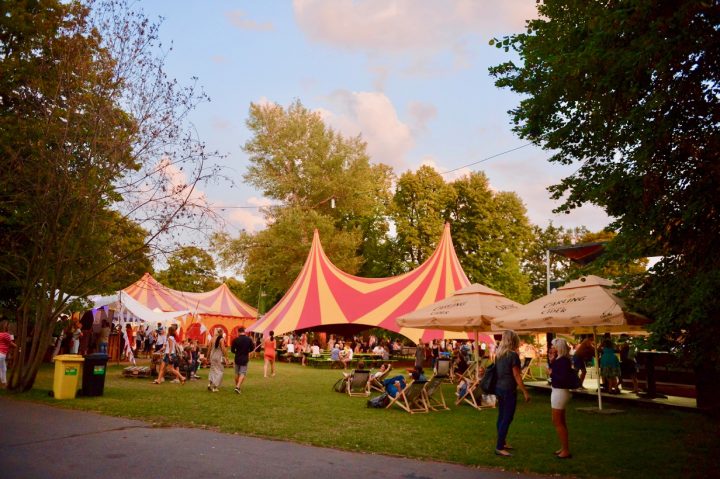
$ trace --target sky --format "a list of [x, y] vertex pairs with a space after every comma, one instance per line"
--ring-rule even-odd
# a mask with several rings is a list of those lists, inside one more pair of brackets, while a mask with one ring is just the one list
[[574, 227], [583, 225], [596, 232], [611, 221], [599, 207], [586, 206], [568, 215], [551, 213], [560, 203], [550, 199], [546, 188], [578, 169], [547, 162], [552, 153], [530, 145], [513, 134], [508, 112], [522, 100], [517, 94], [496, 88], [487, 68], [511, 59], [510, 54], [489, 45], [489, 39], [522, 31], [526, 19], [536, 16], [535, 0], [316, 0], [223, 1], [156, 0], [136, 3], [152, 21], [162, 17], [160, 36], [164, 45], [173, 44], [166, 60], [166, 74], [187, 85], [195, 76], [211, 100], [191, 113], [190, 122], [208, 148], [227, 155], [221, 162], [236, 185], [209, 186], [203, 193], [210, 203], [225, 215], [225, 229], [232, 235], [243, 229], [252, 232], [266, 227], [262, 216], [256, 207], [270, 202], [241, 179], [250, 162], [241, 147], [251, 136], [245, 125], [251, 103], [274, 102], [286, 107], [296, 99], [309, 109], [320, 112], [327, 124], [346, 136], [362, 135], [372, 162], [391, 165], [397, 175], [427, 164], [444, 174], [448, 181], [472, 171], [483, 171], [496, 191], [515, 191], [524, 202], [531, 222], [544, 228], [551, 221], [557, 226]]

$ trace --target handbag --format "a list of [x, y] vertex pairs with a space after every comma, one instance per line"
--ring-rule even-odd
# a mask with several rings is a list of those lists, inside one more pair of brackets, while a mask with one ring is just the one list
[[497, 372], [495, 364], [491, 364], [486, 368], [485, 373], [480, 382], [480, 388], [487, 394], [495, 394], [496, 387], [497, 381]]

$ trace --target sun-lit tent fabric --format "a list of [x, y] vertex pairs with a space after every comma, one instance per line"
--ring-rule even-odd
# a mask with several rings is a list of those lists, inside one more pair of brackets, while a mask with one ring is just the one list
[[253, 323], [257, 316], [257, 310], [248, 305], [236, 297], [225, 284], [208, 292], [200, 293], [185, 292], [172, 289], [158, 282], [147, 272], [141, 279], [122, 290], [141, 304], [151, 309], [157, 308], [162, 311], [187, 310], [193, 315], [183, 325], [185, 331], [192, 331], [194, 338], [204, 340], [207, 332], [214, 327], [221, 327], [233, 337], [237, 327], [242, 326], [246, 327]]
[[185, 292], [172, 289], [158, 282], [148, 272], [142, 278], [123, 290], [142, 304], [152, 309], [157, 308], [163, 311], [169, 311], [183, 309], [187, 309], [194, 313], [244, 318], [254, 318], [258, 315], [256, 310], [236, 297], [225, 284], [208, 292], [200, 293]]
[[[421, 338], [425, 341], [444, 338], [445, 332], [437, 330], [423, 330], [399, 327], [395, 318], [442, 299], [470, 284], [458, 260], [452, 245], [449, 225], [446, 225], [435, 252], [421, 265], [414, 270], [399, 276], [387, 278], [363, 278], [351, 275], [340, 270], [325, 256], [316, 230], [306, 262], [296, 280], [280, 301], [258, 322], [249, 330], [263, 333], [272, 330], [277, 334], [329, 325], [348, 324], [382, 328], [402, 334], [416, 342]], [[453, 337], [468, 338], [467, 333], [456, 333]]]
[[541, 331], [562, 333], [607, 332], [630, 332], [644, 329], [650, 321], [644, 316], [627, 311], [624, 302], [614, 294], [613, 282], [593, 275], [589, 275], [569, 283], [551, 294], [538, 299], [492, 321], [492, 330], [499, 331], [509, 329], [517, 331]]
[[121, 318], [129, 320], [137, 319], [146, 322], [168, 324], [182, 324], [182, 320], [177, 319], [190, 314], [189, 310], [170, 311], [166, 312], [153, 310], [140, 303], [122, 290], [118, 294], [93, 298], [94, 306], [96, 308], [107, 306], [107, 307], [116, 311]]

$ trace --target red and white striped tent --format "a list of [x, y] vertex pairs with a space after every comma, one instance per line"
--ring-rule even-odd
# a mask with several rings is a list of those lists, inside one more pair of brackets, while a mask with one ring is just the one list
[[332, 264], [324, 252], [316, 229], [306, 262], [296, 280], [280, 301], [257, 322], [249, 330], [264, 333], [273, 330], [277, 336], [288, 332], [333, 325], [359, 325], [378, 327], [402, 334], [413, 341], [449, 338], [460, 339], [471, 339], [467, 332], [450, 332], [399, 327], [395, 318], [443, 299], [456, 291], [470, 285], [454, 251], [449, 227], [447, 223], [436, 250], [424, 263], [414, 270], [399, 276], [387, 278], [362, 278], [345, 273]]
[[167, 311], [189, 310], [194, 316], [183, 325], [184, 335], [198, 339], [204, 339], [205, 331], [218, 327], [224, 329], [231, 339], [237, 326], [243, 326], [247, 327], [254, 323], [257, 317], [257, 310], [237, 298], [225, 284], [207, 292], [201, 293], [185, 292], [172, 289], [158, 282], [149, 273], [145, 273], [142, 278], [124, 289], [123, 291], [148, 308]]

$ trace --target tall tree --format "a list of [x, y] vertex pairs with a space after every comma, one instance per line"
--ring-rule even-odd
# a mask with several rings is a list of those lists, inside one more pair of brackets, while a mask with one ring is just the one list
[[400, 176], [397, 182], [395, 194], [393, 198], [391, 214], [396, 228], [396, 250], [400, 255], [405, 271], [413, 269], [425, 261], [434, 251], [444, 224], [448, 218], [448, 207], [453, 201], [455, 192], [439, 173], [431, 167], [423, 165], [415, 172], [407, 172]]
[[169, 256], [166, 269], [158, 272], [155, 279], [168, 287], [182, 291], [193, 292], [205, 292], [217, 288], [220, 284], [217, 276], [214, 258], [207, 251], [195, 246], [185, 246], [176, 251]]
[[530, 297], [529, 281], [520, 268], [520, 262], [525, 256], [532, 237], [532, 232], [524, 204], [515, 193], [492, 191], [486, 175], [481, 172], [474, 172], [450, 183], [455, 192], [449, 215], [452, 220], [454, 244], [459, 258], [469, 278], [474, 282], [479, 282], [502, 292], [516, 301], [527, 302]]
[[[202, 97], [191, 88], [179, 90], [175, 82], [166, 78], [162, 69], [165, 52], [158, 51], [157, 28], [121, 1], [62, 2], [55, 0], [19, 1], [0, 2], [0, 147], [3, 159], [0, 163], [0, 270], [2, 305], [12, 307], [11, 314], [17, 322], [18, 355], [9, 377], [9, 389], [22, 392], [31, 388], [50, 340], [55, 319], [67, 308], [71, 296], [82, 296], [104, 289], [100, 283], [114, 267], [136, 254], [147, 254], [146, 247], [177, 224], [195, 223], [192, 190], [205, 173], [206, 151], [183, 127], [185, 115]], [[129, 233], [146, 239], [124, 243], [115, 232], [126, 226], [144, 229]], [[176, 172], [181, 168], [193, 178], [181, 182]]]
[[547, 0], [538, 4], [539, 19], [529, 21], [525, 32], [494, 41], [499, 47], [518, 52], [521, 64], [510, 61], [490, 69], [499, 87], [512, 89], [525, 97], [511, 113], [517, 134], [555, 152], [550, 161], [580, 165], [576, 172], [550, 189], [554, 198], [565, 198], [561, 212], [589, 202], [601, 206], [614, 218], [613, 229], [619, 232], [611, 244], [616, 254], [634, 257], [663, 254], [663, 259], [637, 282], [632, 295], [656, 319], [651, 328], [658, 338], [675, 338], [675, 345], [697, 369], [699, 406], [720, 408], [720, 297], [720, 258], [714, 249], [720, 233], [720, 136], [717, 129], [720, 122], [720, 2], [713, 0], [643, 0], [595, 2], [568, 0]]
[[[244, 146], [251, 164], [244, 176], [249, 183], [262, 190], [265, 196], [280, 202], [263, 210], [269, 224], [267, 229], [253, 234], [244, 232], [234, 239], [222, 234], [215, 237], [215, 246], [225, 267], [236, 267], [245, 280], [243, 297], [258, 297], [262, 290], [269, 306], [279, 299], [292, 283], [306, 259], [315, 228], [319, 230], [325, 251], [333, 262], [347, 272], [356, 273], [362, 268], [365, 250], [381, 250], [387, 226], [385, 211], [390, 200], [389, 192], [391, 172], [387, 165], [370, 165], [365, 143], [358, 137], [346, 138], [325, 125], [319, 113], [310, 111], [297, 100], [287, 108], [274, 104], [251, 104], [247, 124], [253, 136]], [[368, 265], [367, 270], [382, 273], [376, 264]]]

